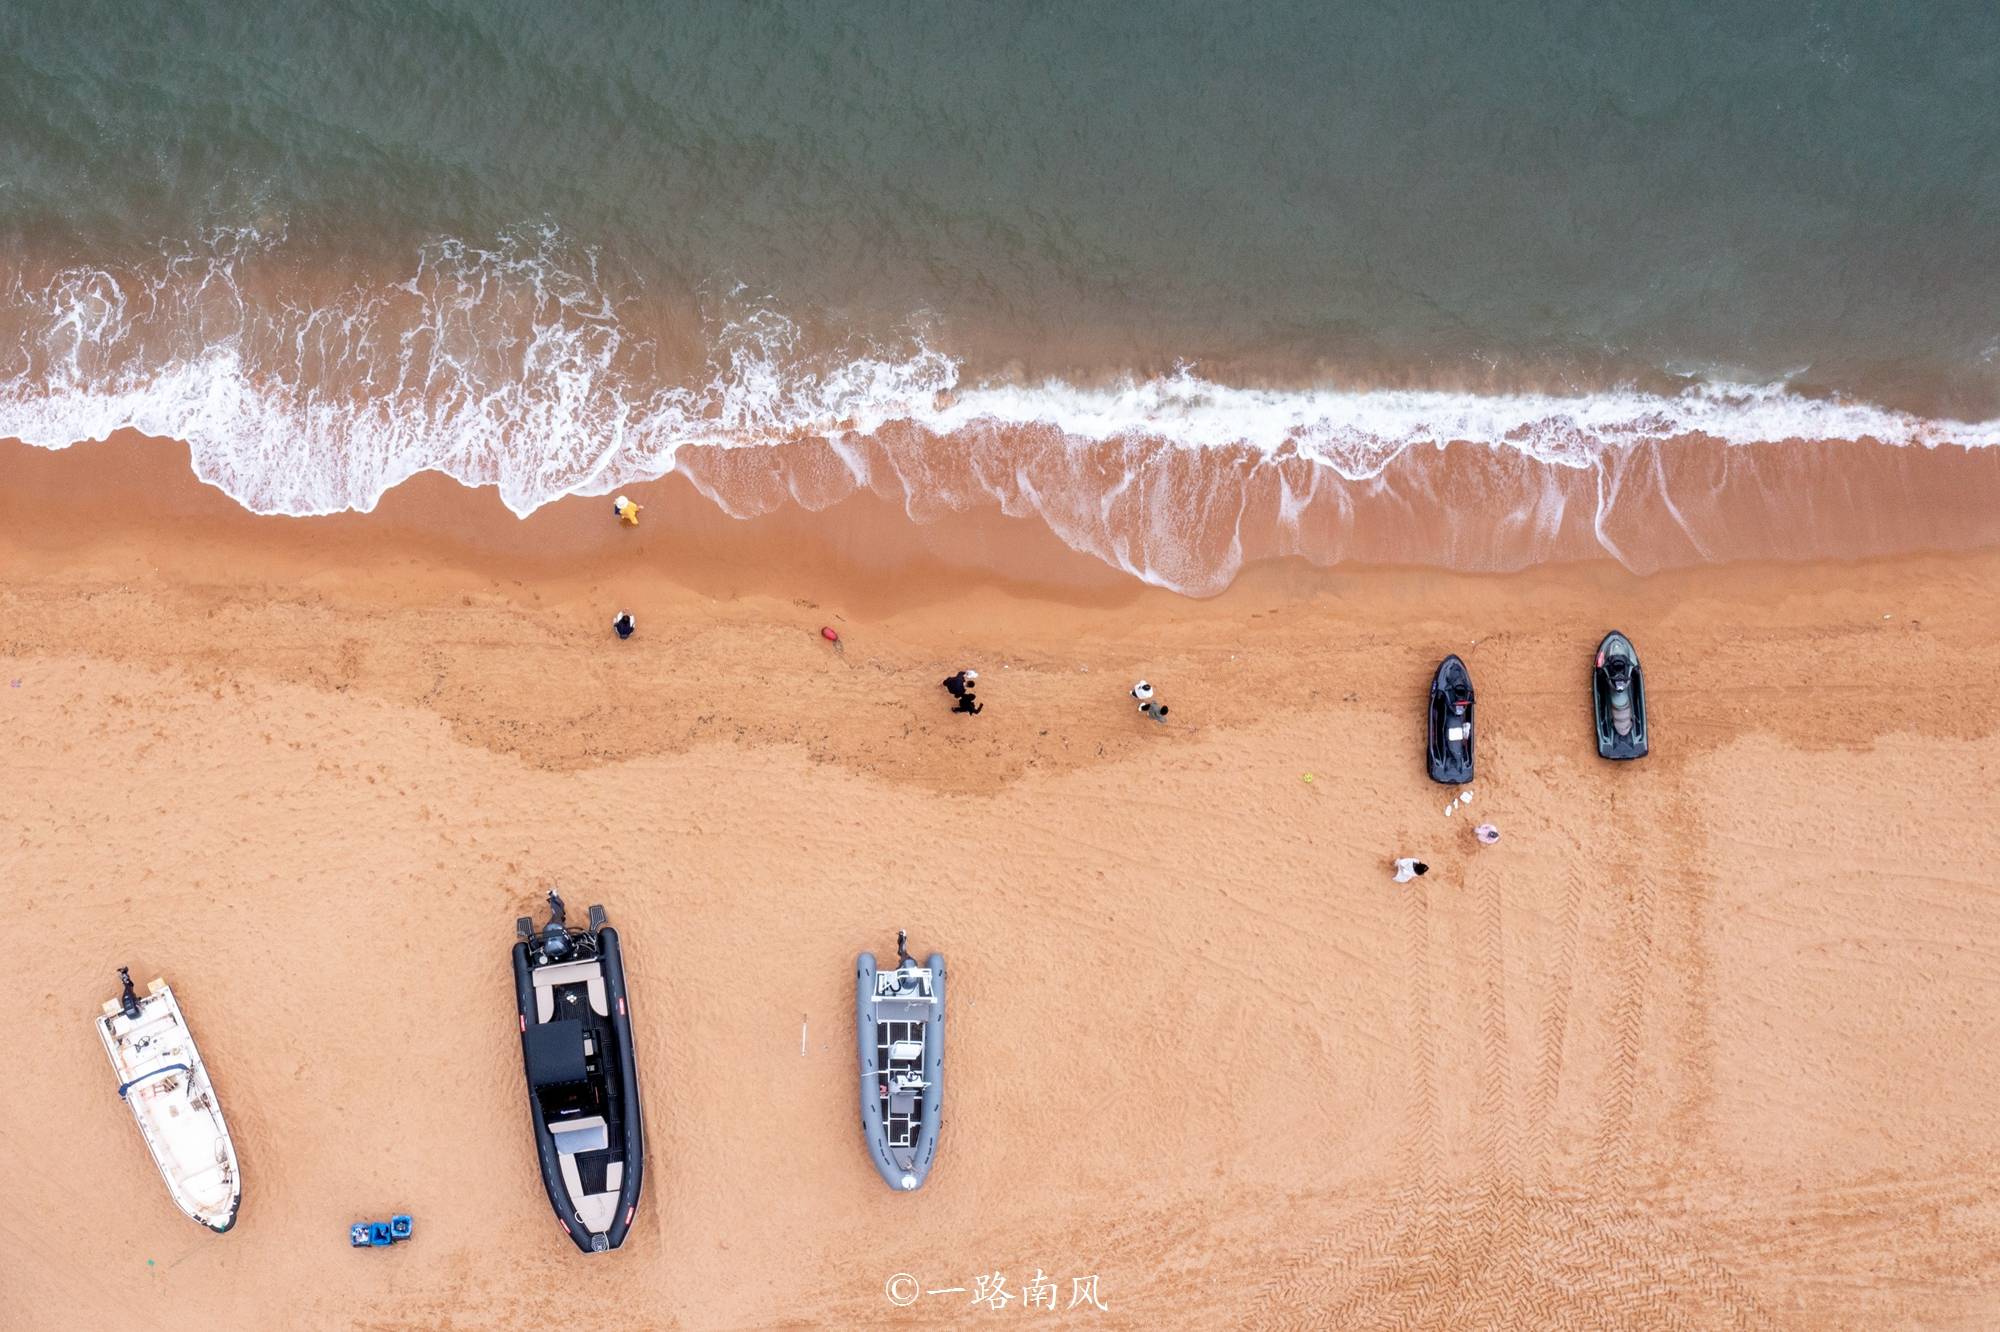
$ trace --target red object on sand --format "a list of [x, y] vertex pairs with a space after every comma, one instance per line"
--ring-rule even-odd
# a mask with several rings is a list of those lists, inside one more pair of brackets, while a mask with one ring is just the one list
[[820, 632], [825, 639], [830, 642], [836, 643], [840, 642], [838, 633], [831, 626], [823, 626]]

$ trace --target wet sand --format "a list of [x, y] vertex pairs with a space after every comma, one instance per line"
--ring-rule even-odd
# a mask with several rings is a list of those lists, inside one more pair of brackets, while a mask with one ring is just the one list
[[[2000, 448], [1805, 439], [1741, 445], [1690, 434], [1615, 449], [1577, 431], [1568, 463], [1544, 462], [1518, 449], [1464, 441], [1406, 448], [1376, 470], [1374, 440], [1356, 439], [1344, 464], [1358, 480], [1291, 448], [1188, 447], [1157, 439], [1081, 443], [1052, 428], [971, 429], [945, 439], [901, 425], [840, 447], [807, 438], [754, 448], [689, 446], [675, 458], [682, 473], [725, 508], [744, 517], [829, 505], [859, 493], [951, 533], [969, 516], [1031, 516], [1036, 534], [1155, 585], [1205, 597], [1226, 589], [1239, 569], [1294, 556], [1314, 566], [1409, 565], [1485, 574], [1609, 558], [1640, 574], [1728, 561], [1852, 559], [2000, 546]], [[1012, 570], [1007, 559], [989, 559], [985, 567]]]
[[[702, 516], [684, 483], [654, 487], [636, 532], [618, 529], [607, 502], [554, 505], [525, 524], [490, 496], [422, 477], [367, 517], [256, 520], [133, 440], [54, 454], [0, 445], [0, 867], [13, 891], [16, 1021], [0, 1026], [0, 1138], [17, 1149], [1, 1210], [8, 1326], [21, 1328], [959, 1327], [1019, 1316], [1037, 1268], [1054, 1281], [1054, 1324], [1095, 1328], [1981, 1328], [2000, 1322], [2000, 694], [1989, 688], [2000, 558], [1994, 549], [1845, 563], [1726, 564], [1639, 578], [1605, 562], [1501, 576], [1256, 567], [1225, 595], [1196, 602], [1114, 580], [1033, 525], [997, 518], [931, 530], [886, 522], [879, 500], [744, 523]], [[506, 953], [513, 923], [550, 884], [603, 904], [625, 934], [648, 1120], [648, 1184], [631, 1240], [612, 1256], [584, 1258], [563, 1239], [532, 1161]], [[123, 1107], [89, 1024], [120, 963], [175, 984], [238, 1138], [246, 1188], [233, 1234], [206, 1235], [174, 1212]], [[947, 1100], [938, 1164], [924, 1191], [893, 1196], [859, 1142], [852, 1052], [852, 957], [896, 937], [952, 960]], [[1481, 694], [1480, 778], [1471, 812], [1504, 830], [1480, 850], [1420, 765], [1423, 690], [1438, 655], [1457, 651]], [[1586, 669], [1599, 634], [1630, 632], [1645, 655], [1656, 753], [1634, 765], [1603, 764], [1588, 731]], [[385, 1254], [347, 1248], [350, 1222], [409, 1211], [417, 1238]], [[981, 669], [986, 713], [950, 716], [937, 680], [963, 664]], [[1173, 707], [1157, 728], [1135, 714], [1124, 690], [1141, 673]], [[1436, 867], [1411, 889], [1388, 882], [1388, 857], [1423, 855]], [[967, 1289], [896, 1308], [890, 1280]], [[968, 1305], [978, 1277], [1000, 1272], [1005, 1313]], [[1073, 1278], [1094, 1275], [1105, 1310], [1071, 1307]], [[632, 609], [639, 635], [617, 643], [609, 616]], [[988, 556], [1018, 551], [1012, 579], [991, 574]]]

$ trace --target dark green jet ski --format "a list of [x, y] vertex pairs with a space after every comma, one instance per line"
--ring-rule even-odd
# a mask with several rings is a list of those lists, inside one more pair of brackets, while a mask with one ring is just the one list
[[1599, 754], [1609, 760], [1631, 760], [1647, 755], [1649, 747], [1643, 676], [1634, 646], [1626, 636], [1616, 631], [1607, 635], [1598, 648], [1593, 671], [1593, 704]]

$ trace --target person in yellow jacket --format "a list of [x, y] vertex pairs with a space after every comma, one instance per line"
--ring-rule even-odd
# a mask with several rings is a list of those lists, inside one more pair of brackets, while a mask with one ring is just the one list
[[619, 495], [614, 502], [614, 514], [624, 524], [634, 526], [638, 525], [641, 506], [634, 502], [624, 495]]

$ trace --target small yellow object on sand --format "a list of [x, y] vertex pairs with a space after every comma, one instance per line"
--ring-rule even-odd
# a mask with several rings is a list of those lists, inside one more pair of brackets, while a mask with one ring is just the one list
[[621, 495], [614, 501], [614, 509], [620, 521], [628, 525], [637, 526], [641, 507], [626, 497]]
[[1311, 784], [1315, 779], [1313, 774], [1309, 772], [1304, 774], [1303, 775], [1303, 781], [1308, 784]]

